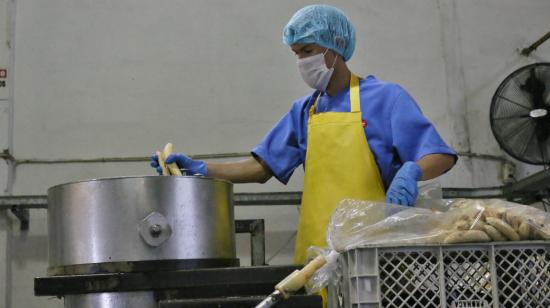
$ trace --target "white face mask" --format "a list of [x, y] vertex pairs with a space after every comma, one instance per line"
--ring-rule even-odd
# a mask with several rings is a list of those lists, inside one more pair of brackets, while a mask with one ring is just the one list
[[297, 60], [298, 67], [304, 82], [314, 89], [325, 91], [329, 83], [331, 77], [334, 71], [334, 67], [336, 60], [336, 55], [334, 61], [331, 68], [327, 68], [324, 57], [328, 49], [324, 53]]

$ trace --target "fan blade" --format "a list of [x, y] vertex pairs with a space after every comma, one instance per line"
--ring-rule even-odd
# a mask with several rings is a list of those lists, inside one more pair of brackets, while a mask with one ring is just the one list
[[515, 127], [508, 132], [504, 135], [503, 134], [502, 139], [509, 139], [511, 136], [519, 134], [522, 131], [532, 123], [530, 120], [523, 122], [519, 127]]
[[545, 150], [542, 143], [539, 140], [539, 148], [541, 155], [542, 160], [540, 161], [547, 163], [545, 152]]
[[517, 79], [520, 79], [518, 78], [517, 77], [512, 79], [512, 84], [516, 85], [515, 86], [515, 90], [510, 89], [513, 93], [515, 97], [523, 97], [523, 99], [528, 105], [529, 103], [529, 108], [531, 109], [535, 106], [531, 105], [533, 104], [533, 102], [530, 96], [526, 94], [524, 90], [522, 89], [522, 85], [520, 85]]
[[530, 135], [530, 136], [525, 143], [523, 148], [520, 152], [520, 156], [523, 158], [528, 148], [535, 136], [536, 130], [533, 130]]
[[529, 77], [525, 81], [524, 85], [520, 85], [520, 89], [529, 94], [535, 108], [541, 108], [545, 107], [544, 100], [544, 94], [546, 89], [545, 85], [542, 81], [538, 79], [535, 69], [535, 66], [529, 70]]
[[517, 102], [513, 101], [512, 100], [500, 95], [495, 95], [498, 97], [513, 104], [528, 110], [529, 110], [530, 112], [531, 108], [525, 106]]
[[506, 116], [505, 117], [493, 118], [493, 120], [502, 120], [517, 119], [524, 118], [528, 118], [531, 116], [528, 114], [524, 114], [522, 115]]

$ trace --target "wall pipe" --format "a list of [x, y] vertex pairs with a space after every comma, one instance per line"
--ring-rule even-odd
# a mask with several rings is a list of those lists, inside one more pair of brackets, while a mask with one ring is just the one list
[[[127, 162], [145, 162], [150, 160], [150, 156], [139, 156], [117, 157], [82, 158], [45, 159], [17, 159], [8, 152], [0, 153], [0, 159], [11, 161], [16, 165], [31, 164], [55, 164], [78, 163], [104, 163]], [[196, 159], [213, 159], [236, 158], [242, 158], [251, 157], [250, 152], [232, 152], [228, 153], [198, 154], [190, 155], [191, 158]], [[458, 156], [467, 157], [488, 160], [492, 160], [504, 162], [508, 162], [507, 158], [503, 156], [466, 152], [458, 152]]]

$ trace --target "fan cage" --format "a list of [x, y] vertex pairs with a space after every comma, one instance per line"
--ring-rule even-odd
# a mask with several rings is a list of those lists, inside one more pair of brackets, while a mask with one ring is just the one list
[[[538, 139], [536, 130], [540, 125], [537, 126], [536, 120], [529, 116], [529, 112], [536, 108], [532, 100], [525, 91], [521, 90], [522, 83], [525, 83], [531, 71], [542, 72], [543, 84], [547, 87], [543, 95], [544, 104], [550, 108], [548, 100], [550, 96], [550, 63], [534, 63], [520, 68], [516, 70], [504, 79], [495, 92], [492, 99], [490, 111], [490, 124], [493, 134], [499, 145], [507, 154], [520, 161], [531, 164], [538, 165], [546, 165], [550, 164], [550, 137], [540, 143]], [[510, 98], [503, 95], [505, 93], [510, 93], [517, 94], [517, 97]], [[502, 123], [515, 121], [513, 120], [520, 119], [513, 124], [507, 125]], [[550, 114], [545, 117], [546, 121], [550, 121]], [[522, 110], [524, 114], [518, 115]]]

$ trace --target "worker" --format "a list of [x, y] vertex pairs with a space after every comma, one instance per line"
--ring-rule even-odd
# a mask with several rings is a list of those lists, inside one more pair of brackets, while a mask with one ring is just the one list
[[[361, 78], [351, 72], [347, 64], [353, 54], [356, 42], [355, 30], [347, 16], [339, 9], [326, 5], [311, 5], [298, 10], [283, 29], [283, 40], [297, 57], [297, 65], [304, 82], [312, 88], [313, 92], [295, 101], [290, 109], [251, 152], [251, 157], [237, 162], [217, 163], [194, 160], [183, 154], [173, 154], [166, 158], [166, 163], [175, 163], [191, 175], [199, 174], [228, 180], [237, 183], [255, 182], [264, 183], [273, 176], [282, 183], [286, 184], [296, 168], [303, 164], [305, 168], [304, 186], [296, 241], [294, 261], [298, 264], [305, 262], [308, 246], [326, 247], [326, 229], [331, 214], [340, 201], [346, 198], [383, 201], [396, 204], [413, 206], [418, 195], [417, 182], [434, 178], [451, 169], [457, 158], [456, 154], [441, 138], [432, 124], [424, 116], [412, 97], [399, 85], [368, 76]], [[153, 155], [151, 165], [160, 173], [157, 157]]]

